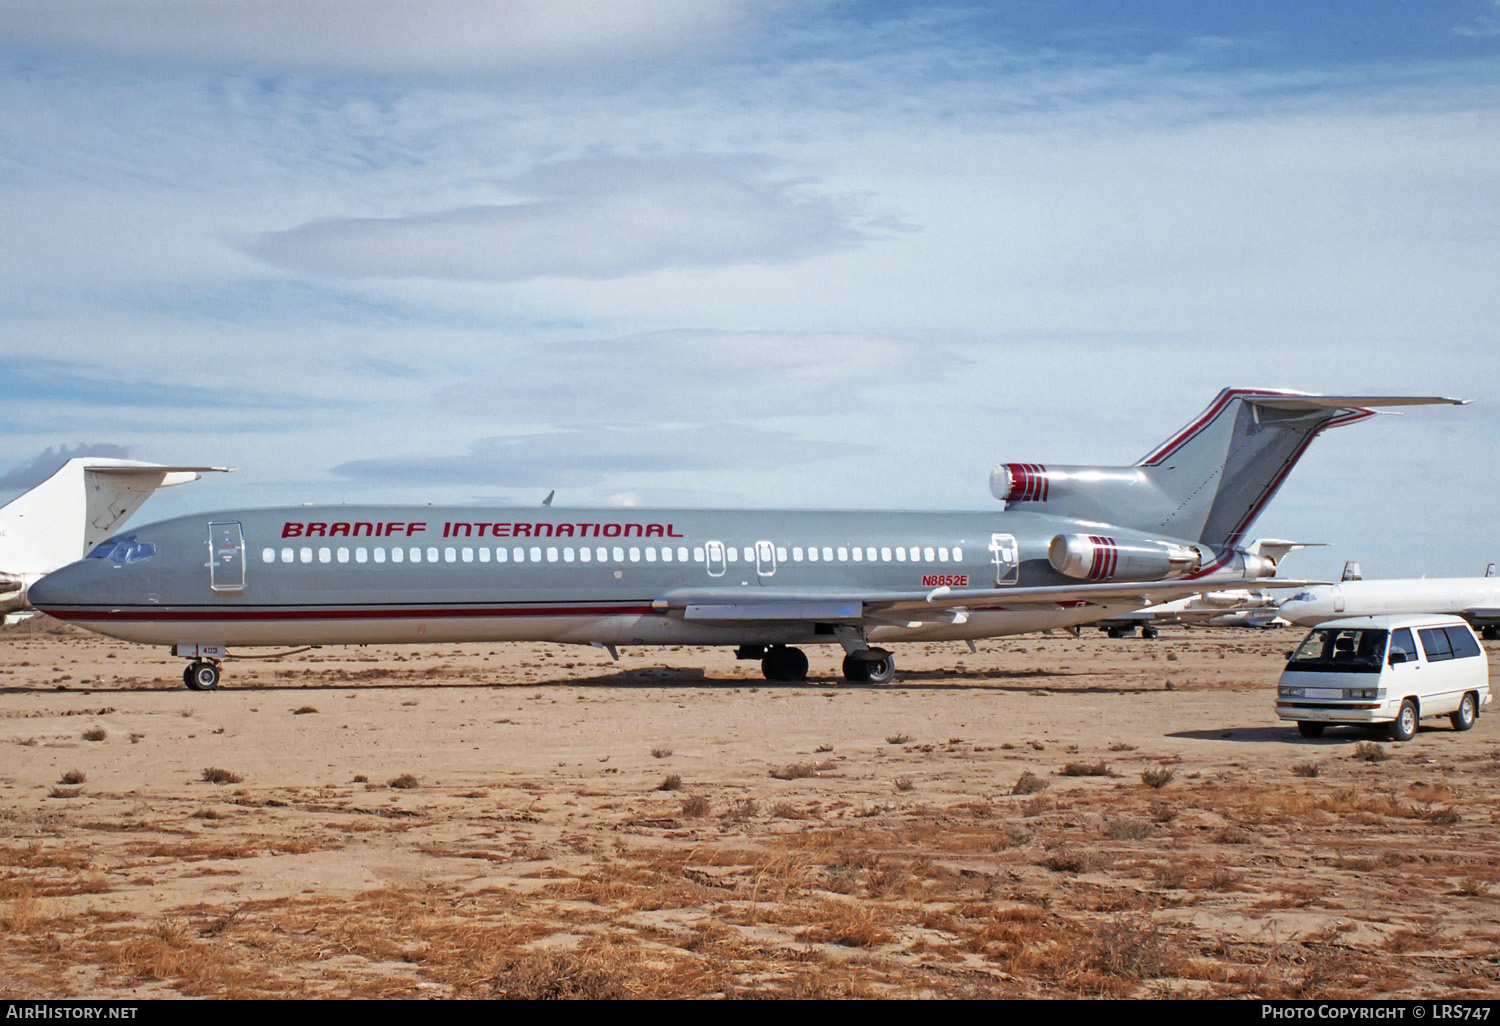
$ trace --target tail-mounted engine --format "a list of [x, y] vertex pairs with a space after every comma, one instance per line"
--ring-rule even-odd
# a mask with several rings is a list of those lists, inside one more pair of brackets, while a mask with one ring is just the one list
[[1055, 571], [1069, 577], [1090, 581], [1152, 581], [1188, 575], [1199, 570], [1203, 562], [1203, 553], [1198, 547], [1163, 541], [1118, 541], [1114, 538], [1097, 535], [1070, 534], [1054, 536], [1048, 548], [1049, 563]]

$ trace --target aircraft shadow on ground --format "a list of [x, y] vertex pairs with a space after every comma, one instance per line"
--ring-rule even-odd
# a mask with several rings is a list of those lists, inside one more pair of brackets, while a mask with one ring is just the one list
[[[1173, 732], [1165, 736], [1180, 739], [1203, 740], [1222, 740], [1238, 743], [1291, 743], [1314, 750], [1322, 748], [1343, 748], [1371, 740], [1385, 740], [1387, 736], [1383, 729], [1352, 726], [1331, 727], [1321, 738], [1303, 738], [1293, 724], [1279, 724], [1272, 726], [1246, 727], [1225, 727]], [[1441, 728], [1423, 728], [1422, 732]]]
[[[1049, 670], [952, 671], [942, 670], [899, 672], [895, 680], [887, 684], [851, 683], [836, 675], [812, 675], [803, 681], [772, 681], [754, 678], [712, 678], [700, 667], [652, 667], [599, 673], [589, 676], [508, 682], [467, 679], [448, 670], [440, 679], [405, 675], [410, 671], [394, 671], [391, 679], [326, 680], [320, 671], [310, 670], [301, 678], [271, 681], [237, 681], [231, 669], [225, 676], [222, 691], [286, 692], [408, 690], [420, 688], [456, 688], [489, 690], [564, 686], [584, 688], [619, 689], [794, 690], [811, 688], [874, 691], [965, 691], [1068, 696], [1111, 694], [1137, 694], [1157, 692], [1160, 688], [1053, 684], [1047, 682], [1088, 674]], [[97, 695], [183, 690], [178, 679], [164, 676], [159, 680], [105, 686], [83, 685], [0, 688], [0, 695], [34, 695], [39, 693]]]

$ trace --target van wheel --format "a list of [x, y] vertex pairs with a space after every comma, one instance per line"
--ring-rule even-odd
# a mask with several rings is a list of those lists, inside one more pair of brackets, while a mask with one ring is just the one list
[[1472, 728], [1477, 720], [1478, 712], [1477, 699], [1475, 694], [1471, 692], [1465, 694], [1458, 709], [1449, 717], [1455, 731], [1466, 731]]
[[1297, 725], [1300, 735], [1307, 738], [1317, 738], [1323, 736], [1326, 724], [1320, 722], [1298, 721]]
[[1389, 726], [1389, 735], [1392, 740], [1401, 741], [1410, 740], [1416, 733], [1418, 721], [1418, 711], [1415, 702], [1411, 699], [1405, 699], [1402, 703], [1397, 716]]

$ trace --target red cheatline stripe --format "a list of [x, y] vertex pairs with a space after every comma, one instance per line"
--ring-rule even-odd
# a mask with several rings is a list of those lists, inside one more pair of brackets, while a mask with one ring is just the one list
[[654, 612], [649, 605], [631, 606], [458, 607], [400, 608], [385, 607], [310, 609], [237, 609], [233, 608], [195, 609], [132, 608], [124, 609], [43, 609], [51, 615], [70, 622], [200, 622], [422, 619], [458, 618], [494, 618], [576, 616], [641, 615]]

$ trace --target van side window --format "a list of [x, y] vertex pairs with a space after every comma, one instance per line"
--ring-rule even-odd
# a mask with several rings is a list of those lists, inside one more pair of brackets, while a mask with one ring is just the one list
[[1415, 643], [1410, 628], [1401, 628], [1392, 632], [1389, 652], [1392, 656], [1399, 652], [1404, 653], [1406, 662], [1417, 662], [1417, 652]]
[[1471, 631], [1464, 627], [1458, 626], [1451, 626], [1444, 629], [1450, 643], [1454, 658], [1462, 658], [1478, 656], [1480, 651]]
[[1444, 661], [1453, 658], [1453, 651], [1446, 632], [1441, 628], [1430, 628], [1417, 630], [1428, 662]]

